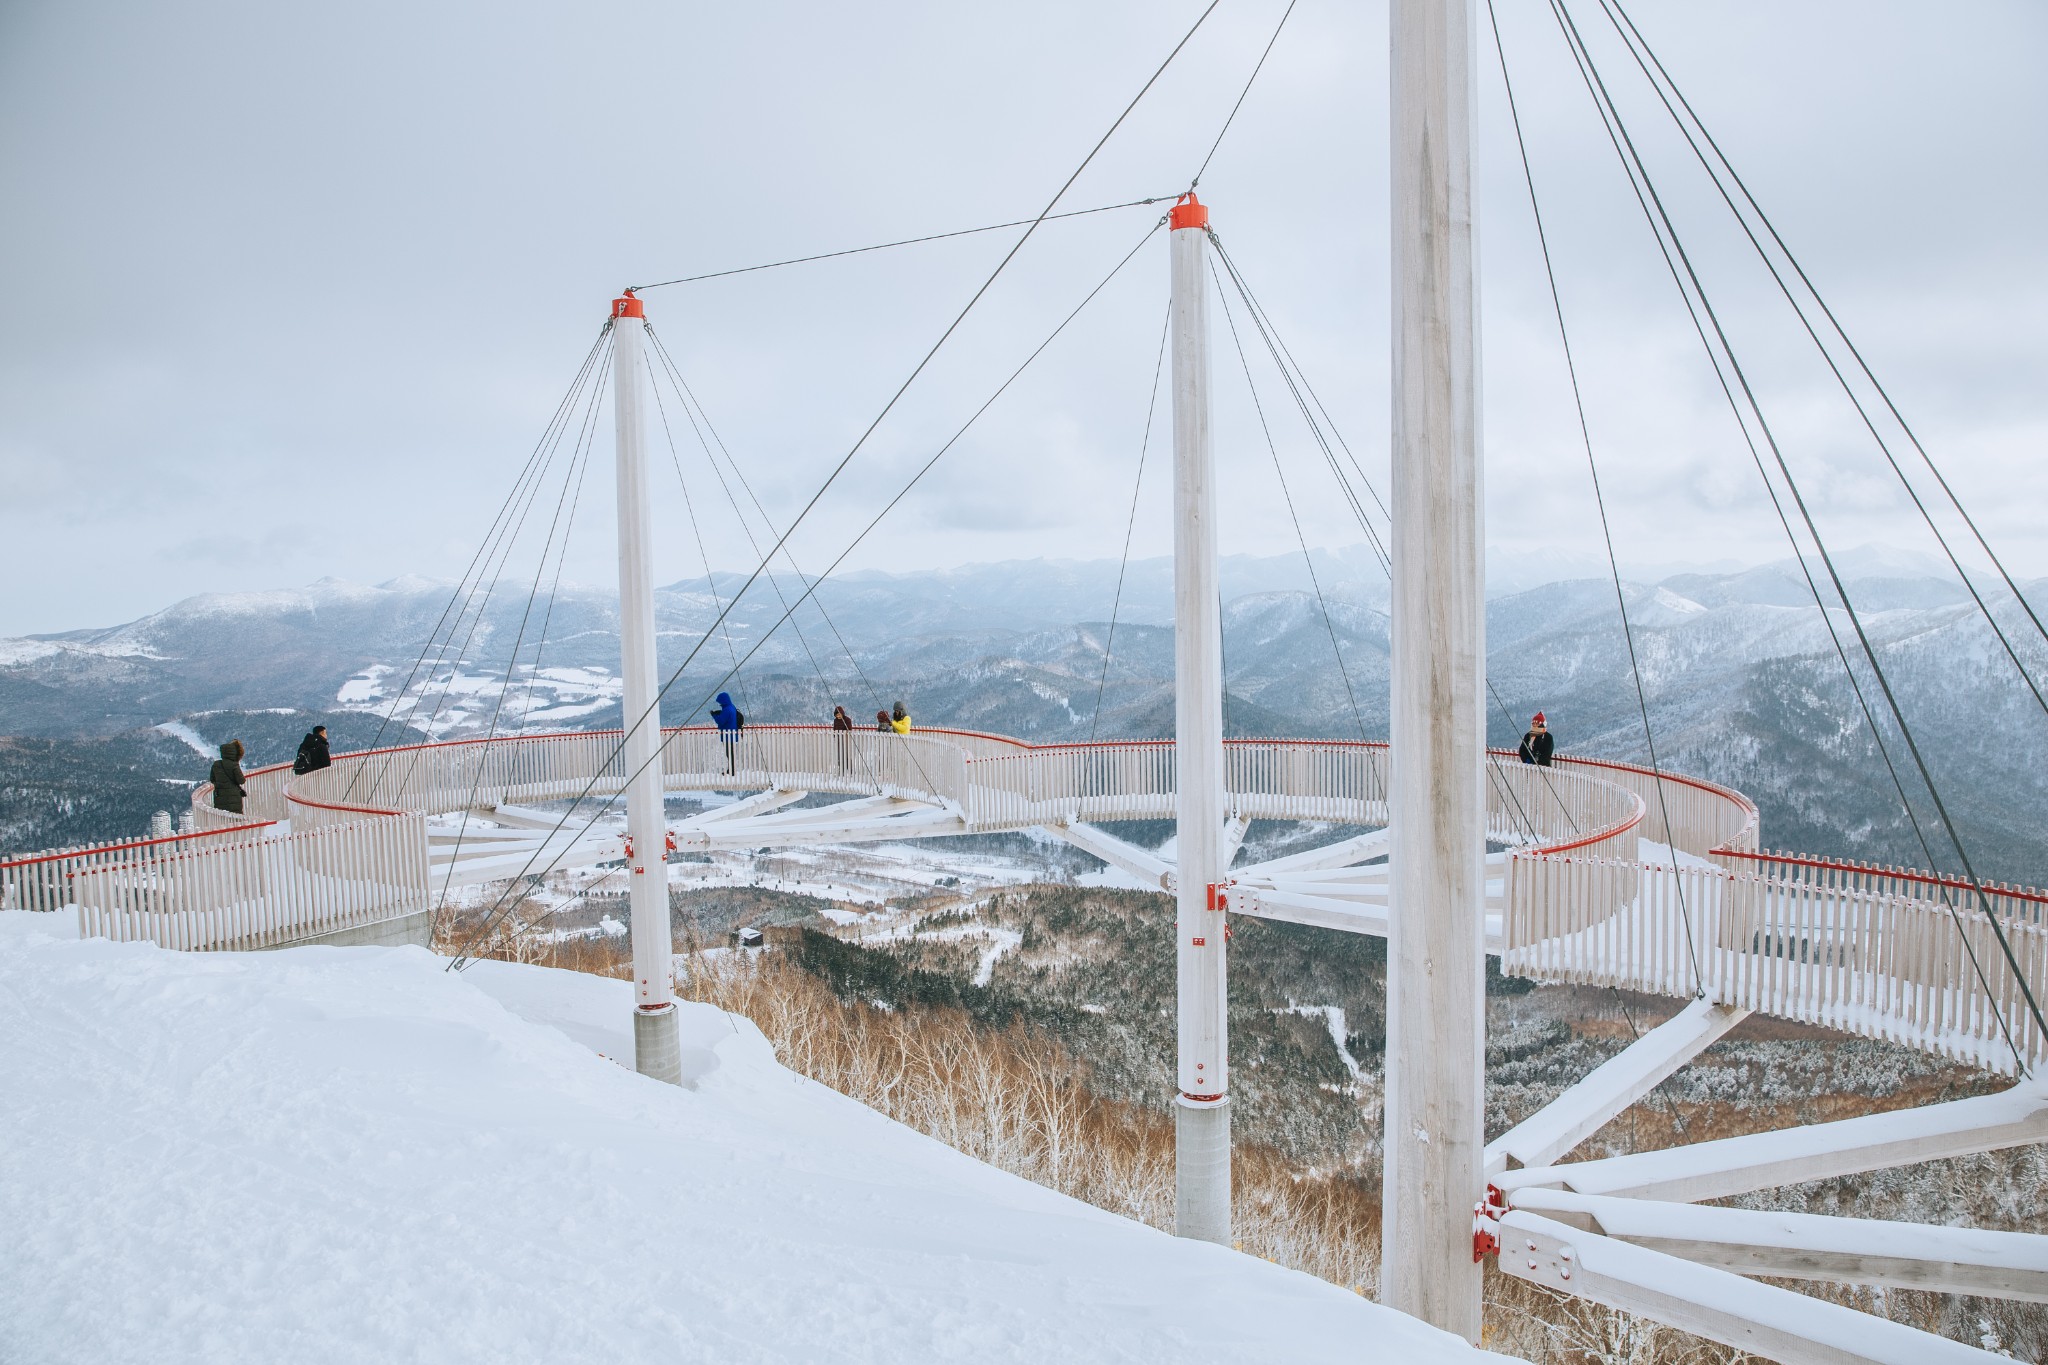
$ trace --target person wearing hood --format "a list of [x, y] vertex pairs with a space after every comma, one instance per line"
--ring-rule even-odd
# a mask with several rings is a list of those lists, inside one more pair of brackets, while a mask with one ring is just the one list
[[911, 718], [903, 702], [899, 699], [894, 705], [893, 712], [890, 718], [890, 728], [897, 734], [909, 734], [912, 727]]
[[324, 725], [316, 725], [303, 739], [294, 760], [293, 771], [296, 776], [332, 766], [327, 729]]
[[724, 750], [726, 762], [726, 770], [729, 775], [737, 775], [736, 756], [737, 745], [745, 720], [744, 714], [735, 706], [729, 693], [722, 691], [716, 695], [717, 704], [710, 713], [717, 727]]
[[246, 752], [242, 742], [238, 738], [219, 745], [220, 758], [211, 765], [212, 803], [215, 808], [237, 814], [242, 814], [247, 780], [239, 763]]
[[883, 733], [895, 733], [895, 728], [892, 723], [890, 713], [884, 709], [876, 712], [876, 731]]
[[1548, 730], [1545, 715], [1540, 711], [1534, 714], [1529, 731], [1522, 737], [1519, 749], [1521, 763], [1542, 766], [1552, 766], [1554, 739]]

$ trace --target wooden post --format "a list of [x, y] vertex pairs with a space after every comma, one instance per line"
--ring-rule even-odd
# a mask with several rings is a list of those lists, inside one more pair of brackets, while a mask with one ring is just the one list
[[1394, 0], [1392, 5], [1393, 549], [1391, 720], [1392, 831], [1382, 1297], [1391, 1306], [1476, 1342], [1481, 1328], [1480, 1270], [1473, 1255], [1472, 1211], [1482, 1192], [1484, 844], [1483, 582], [1476, 295], [1470, 151], [1474, 101], [1472, 0]]
[[1221, 631], [1208, 356], [1207, 289], [1208, 210], [1190, 192], [1170, 212], [1173, 426], [1174, 430], [1177, 886], [1176, 901], [1178, 1036], [1176, 1115], [1176, 1230], [1180, 1236], [1231, 1243], [1230, 1121], [1227, 1066], [1226, 916], [1222, 908], [1223, 781]]
[[680, 1085], [680, 1057], [672, 975], [672, 942], [669, 909], [655, 653], [650, 512], [647, 496], [644, 412], [641, 397], [645, 324], [642, 302], [629, 293], [613, 302], [617, 493], [624, 742], [622, 758], [627, 779], [631, 930], [635, 985], [635, 1068], [642, 1074]]

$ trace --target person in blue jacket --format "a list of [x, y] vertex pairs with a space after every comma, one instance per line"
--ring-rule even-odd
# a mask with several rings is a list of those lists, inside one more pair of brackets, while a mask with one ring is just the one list
[[736, 748], [745, 720], [744, 714], [734, 705], [729, 693], [721, 692], [717, 694], [717, 705], [710, 713], [717, 726], [724, 749], [728, 774], [736, 775]]

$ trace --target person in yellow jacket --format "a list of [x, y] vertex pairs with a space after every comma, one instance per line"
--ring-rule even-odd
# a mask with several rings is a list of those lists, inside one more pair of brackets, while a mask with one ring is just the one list
[[890, 718], [890, 728], [897, 734], [909, 734], [912, 727], [912, 720], [903, 702], [899, 699], [894, 705], [893, 712]]

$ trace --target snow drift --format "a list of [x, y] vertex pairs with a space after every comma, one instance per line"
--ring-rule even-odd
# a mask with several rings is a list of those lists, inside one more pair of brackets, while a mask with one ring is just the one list
[[0, 1359], [27, 1361], [927, 1361], [1460, 1361], [1494, 1358], [1324, 1282], [1216, 1247], [1179, 1241], [973, 1161], [781, 1067], [752, 1025], [701, 1005], [683, 1007], [688, 1090], [655, 1085], [609, 1059], [628, 1055], [626, 984], [546, 969], [482, 963], [460, 976], [420, 949], [301, 949], [262, 955], [194, 955], [68, 938], [56, 917], [0, 912], [0, 1150]]

